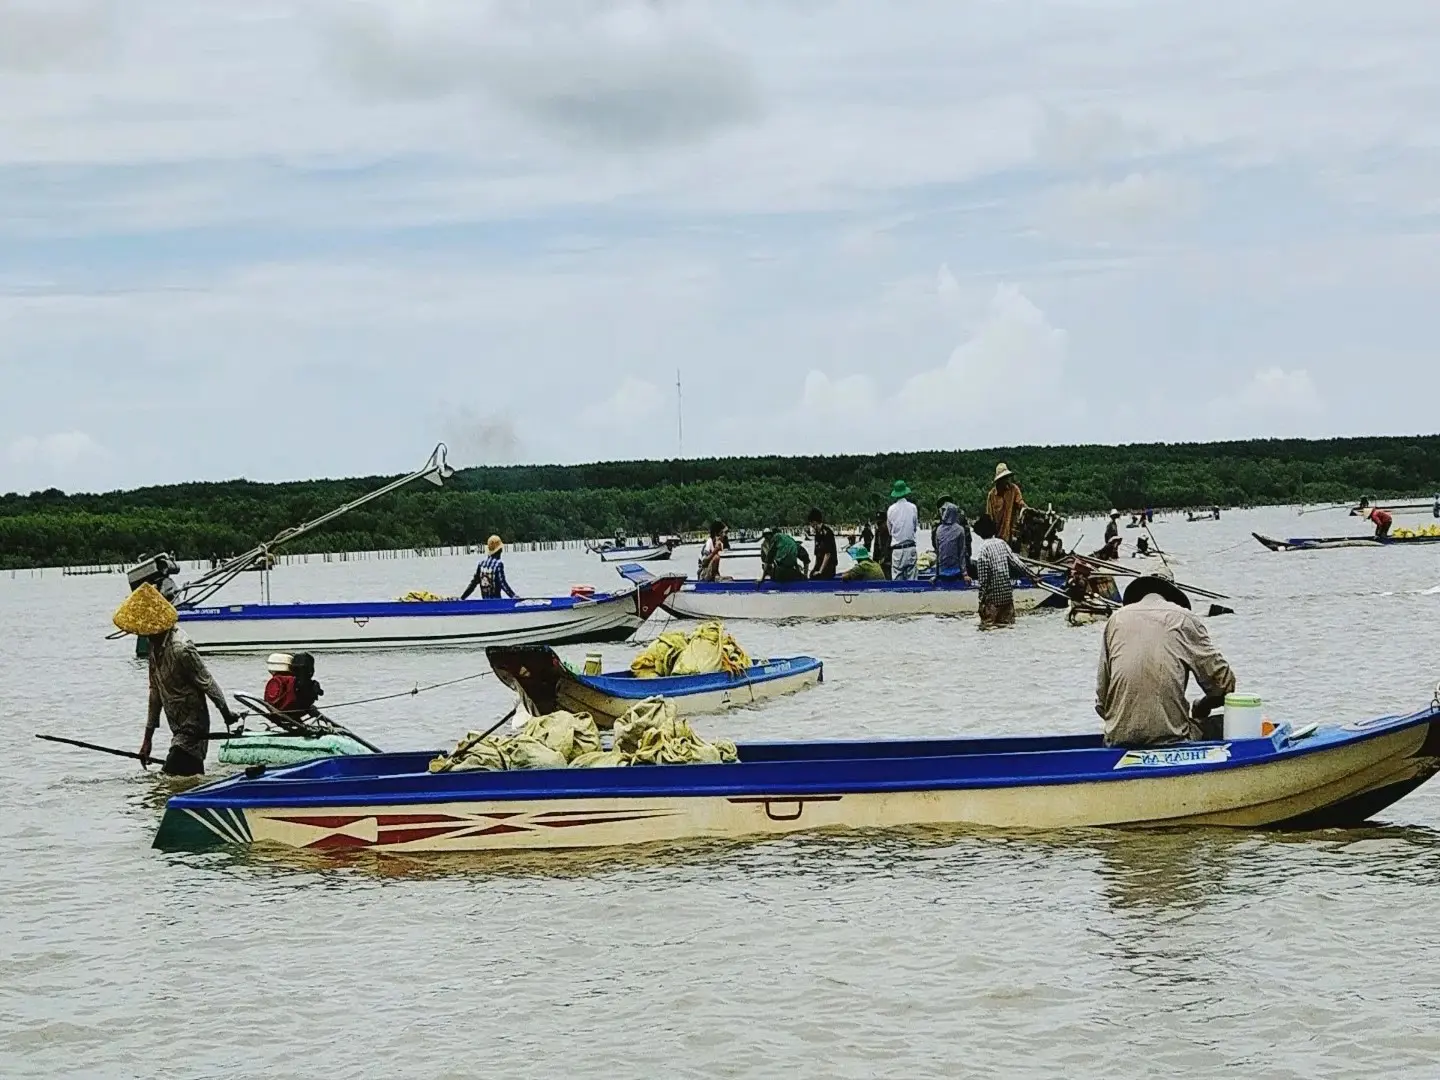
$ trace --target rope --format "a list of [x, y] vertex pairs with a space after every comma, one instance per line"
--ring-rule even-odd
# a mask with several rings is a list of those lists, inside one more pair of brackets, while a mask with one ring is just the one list
[[342, 708], [392, 700], [404, 697], [416, 696], [421, 693], [462, 683], [487, 676], [493, 675], [493, 671], [487, 670], [450, 680], [421, 687], [417, 685], [409, 690], [335, 704], [327, 704], [324, 709], [328, 712]]

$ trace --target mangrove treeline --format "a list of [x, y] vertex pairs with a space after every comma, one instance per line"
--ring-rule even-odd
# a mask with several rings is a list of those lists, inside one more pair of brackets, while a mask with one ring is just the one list
[[[911, 484], [924, 511], [942, 494], [950, 494], [972, 511], [980, 505], [998, 460], [1015, 469], [1029, 502], [1071, 514], [1120, 509], [1342, 501], [1362, 496], [1427, 495], [1440, 488], [1440, 436], [1314, 440], [1264, 440], [1208, 444], [1036, 447], [821, 457], [774, 457], [618, 462], [571, 466], [496, 466], [461, 470], [442, 490], [419, 481], [301, 539], [287, 551], [329, 551], [428, 547], [482, 542], [491, 533], [526, 541], [696, 530], [717, 515], [736, 527], [801, 524], [811, 506], [821, 507], [832, 521], [855, 522], [885, 507], [891, 481], [901, 477]], [[0, 496], [0, 568], [123, 562], [163, 549], [182, 559], [232, 554], [379, 486], [389, 477], [268, 484], [242, 480], [160, 486], [100, 494], [66, 494], [58, 490]]]

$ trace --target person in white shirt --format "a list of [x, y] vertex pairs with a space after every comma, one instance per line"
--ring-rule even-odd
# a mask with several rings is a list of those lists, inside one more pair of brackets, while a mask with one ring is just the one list
[[904, 480], [896, 480], [892, 486], [891, 497], [893, 501], [887, 513], [887, 525], [892, 542], [891, 567], [891, 579], [900, 581], [917, 579], [917, 559], [916, 538], [918, 526], [918, 509], [910, 499], [911, 489]]

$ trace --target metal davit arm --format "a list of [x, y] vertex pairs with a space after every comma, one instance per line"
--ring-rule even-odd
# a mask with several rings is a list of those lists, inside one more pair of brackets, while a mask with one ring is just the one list
[[390, 493], [418, 479], [424, 479], [439, 487], [455, 472], [448, 464], [446, 443], [437, 444], [423, 467], [378, 489], [342, 505], [315, 519], [283, 530], [270, 540], [262, 543], [183, 586], [175, 604], [179, 608], [197, 608], [260, 558], [265, 560], [273, 550], [325, 525], [363, 505]]

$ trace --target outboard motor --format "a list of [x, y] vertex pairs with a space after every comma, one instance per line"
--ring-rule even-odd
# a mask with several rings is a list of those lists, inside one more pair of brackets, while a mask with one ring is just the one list
[[154, 585], [165, 599], [173, 603], [180, 590], [173, 577], [180, 571], [180, 566], [166, 553], [162, 552], [141, 562], [127, 570], [127, 580], [132, 592], [141, 585], [147, 583]]

